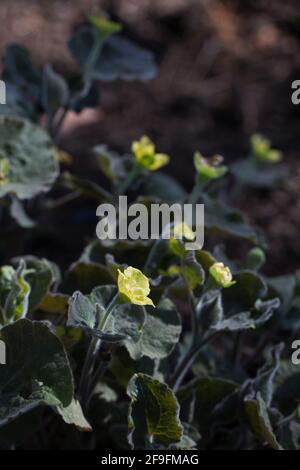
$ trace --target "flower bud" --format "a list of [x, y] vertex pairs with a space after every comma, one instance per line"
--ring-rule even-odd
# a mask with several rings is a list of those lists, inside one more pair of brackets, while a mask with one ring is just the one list
[[212, 277], [217, 284], [221, 287], [227, 288], [236, 283], [232, 279], [232, 274], [229, 268], [225, 266], [222, 262], [216, 262], [218, 263], [214, 263], [209, 269], [209, 272]]

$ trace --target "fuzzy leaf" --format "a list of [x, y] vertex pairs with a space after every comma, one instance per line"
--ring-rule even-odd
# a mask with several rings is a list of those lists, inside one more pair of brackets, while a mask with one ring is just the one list
[[275, 187], [279, 184], [283, 182], [288, 176], [288, 169], [282, 166], [271, 166], [271, 168], [269, 164], [261, 164], [257, 163], [254, 159], [247, 159], [245, 160], [241, 160], [232, 165], [231, 169], [240, 184], [251, 187], [256, 188], [270, 188]]
[[181, 333], [181, 320], [173, 304], [169, 300], [165, 300], [159, 304], [155, 310], [146, 308], [146, 319], [139, 342], [127, 344], [127, 348], [132, 358], [136, 360], [144, 356], [146, 356], [152, 359], [161, 359], [169, 355], [178, 341]]
[[206, 430], [206, 428], [212, 417], [213, 412], [220, 403], [227, 397], [238, 389], [238, 385], [231, 381], [220, 378], [212, 377], [203, 377], [192, 381], [188, 384], [180, 389], [177, 395], [182, 408], [185, 409], [185, 404], [189, 404], [194, 396], [195, 402], [194, 417], [199, 427], [201, 433]]
[[89, 432], [93, 430], [90, 425], [84, 416], [81, 406], [79, 402], [73, 398], [70, 404], [65, 408], [61, 406], [56, 407], [57, 412], [60, 414], [64, 421], [68, 424], [75, 425], [78, 430], [85, 432]]
[[22, 118], [10, 117], [0, 117], [0, 161], [8, 161], [8, 171], [4, 178], [0, 184], [0, 197], [10, 193], [15, 194], [21, 199], [29, 199], [43, 192], [49, 191], [58, 174], [58, 167], [52, 146], [52, 143], [47, 133], [39, 127]]
[[179, 407], [176, 399], [171, 390], [167, 385], [156, 380], [145, 374], [140, 373], [134, 375], [130, 381], [127, 390], [128, 395], [131, 399], [131, 403], [129, 413], [129, 428], [130, 432], [128, 438], [133, 449], [145, 449], [151, 443], [162, 445], [167, 448], [171, 444], [180, 442], [183, 430], [178, 417], [179, 411]]
[[68, 309], [68, 306], [69, 296], [64, 294], [56, 293], [49, 293], [44, 296], [42, 301], [39, 305], [39, 310], [49, 313], [59, 314], [63, 314], [67, 313]]
[[[151, 80], [156, 74], [156, 68], [152, 54], [136, 45], [131, 41], [120, 36], [112, 35], [106, 39], [94, 63], [91, 72], [91, 78], [95, 80], [108, 81], [112, 81], [117, 79], [132, 80]], [[69, 47], [72, 54], [80, 64], [83, 70], [86, 68], [90, 54], [98, 37], [94, 33], [92, 29], [84, 27], [80, 29], [69, 42]]]
[[258, 439], [269, 444], [272, 449], [278, 450], [282, 449], [278, 442], [273, 430], [268, 413], [267, 406], [260, 393], [258, 392], [255, 397], [249, 396], [245, 397], [245, 410], [251, 427]]
[[223, 318], [223, 310], [221, 296], [219, 290], [211, 290], [202, 296], [196, 305], [196, 312], [199, 324], [202, 328], [205, 331], [215, 325], [220, 324]]
[[147, 177], [143, 185], [143, 193], [146, 195], [154, 195], [162, 201], [170, 204], [177, 203], [185, 197], [186, 193], [182, 186], [174, 179], [168, 175], [157, 171], [148, 176]]
[[85, 296], [78, 291], [75, 292], [69, 301], [68, 325], [80, 327], [87, 330], [93, 335], [107, 342], [125, 342], [125, 347], [130, 348], [131, 343], [136, 343], [140, 338], [145, 320], [145, 316], [144, 309], [140, 306], [129, 304], [125, 304], [117, 305], [111, 313], [107, 320], [103, 329], [100, 329], [101, 321], [105, 318], [106, 309], [117, 292], [115, 286], [102, 286], [94, 289], [89, 296]]
[[3, 328], [0, 332], [0, 338], [6, 344], [7, 358], [7, 364], [1, 369], [0, 382], [0, 427], [36, 407], [40, 405], [60, 406], [67, 407], [71, 402], [73, 394], [73, 378], [67, 357], [61, 342], [49, 329], [45, 324], [24, 319]]
[[258, 234], [256, 230], [245, 222], [244, 218], [241, 212], [235, 209], [230, 208], [220, 201], [212, 198], [206, 194], [203, 197], [203, 202], [205, 205], [205, 226], [206, 232], [213, 235], [222, 236], [237, 237], [251, 241], [254, 243], [258, 243]]
[[15, 270], [10, 266], [4, 266], [0, 268], [0, 321], [3, 324], [7, 324], [11, 322], [27, 315], [29, 302], [30, 286], [24, 278], [24, 262], [21, 262], [17, 270]]
[[51, 65], [45, 65], [43, 74], [42, 93], [42, 103], [45, 110], [51, 115], [56, 112], [59, 108], [64, 107], [67, 103], [69, 95], [69, 91], [68, 86], [64, 78], [60, 75], [54, 71]]
[[25, 280], [30, 284], [31, 290], [29, 298], [29, 310], [32, 311], [38, 307], [40, 303], [48, 292], [52, 283], [53, 283], [55, 277], [51, 263], [45, 259], [40, 259], [36, 257], [32, 256], [26, 256], [23, 258], [26, 264], [25, 276]]
[[11, 217], [18, 223], [20, 227], [28, 229], [35, 227], [35, 223], [26, 213], [22, 203], [16, 197], [12, 196], [12, 199], [9, 208]]

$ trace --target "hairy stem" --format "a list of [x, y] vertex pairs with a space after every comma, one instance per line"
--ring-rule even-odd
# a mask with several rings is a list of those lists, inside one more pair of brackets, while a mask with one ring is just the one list
[[140, 166], [136, 163], [135, 163], [131, 170], [128, 174], [126, 178], [121, 184], [118, 189], [117, 194], [117, 196], [122, 195], [124, 195], [131, 184], [133, 184], [133, 183], [138, 175], [139, 175], [141, 170]]
[[[102, 340], [98, 338], [94, 337], [91, 340], [85, 360], [82, 371], [79, 386], [79, 390], [78, 394], [80, 400], [84, 402], [86, 398], [88, 392], [90, 388], [90, 383], [94, 368], [97, 356], [101, 346]], [[110, 315], [116, 305], [118, 301], [118, 294], [112, 299], [112, 300], [107, 308], [105, 315], [99, 324], [99, 329], [102, 330], [104, 329]]]
[[185, 355], [182, 360], [179, 364], [173, 376], [170, 381], [170, 385], [174, 393], [176, 393], [181, 385], [185, 377], [193, 364], [197, 358], [203, 346], [212, 340], [219, 332], [215, 332], [205, 338], [196, 346], [192, 345]]

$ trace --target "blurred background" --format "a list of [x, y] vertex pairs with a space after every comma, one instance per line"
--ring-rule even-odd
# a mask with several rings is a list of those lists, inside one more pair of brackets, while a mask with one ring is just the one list
[[101, 84], [101, 108], [96, 111], [86, 111], [76, 116], [67, 116], [60, 145], [74, 156], [76, 170], [83, 176], [89, 176], [95, 170], [91, 149], [95, 144], [104, 143], [113, 149], [123, 152], [129, 151], [131, 141], [146, 133], [155, 141], [159, 150], [168, 153], [172, 158], [169, 169], [187, 188], [191, 187], [194, 177], [192, 159], [194, 151], [200, 150], [206, 157], [218, 152], [228, 161], [248, 156], [249, 148], [249, 137], [256, 131], [271, 139], [273, 146], [284, 152], [285, 160], [291, 171], [291, 177], [287, 188], [276, 188], [271, 191], [245, 191], [238, 202], [239, 207], [246, 211], [249, 220], [266, 230], [271, 249], [271, 272], [279, 273], [299, 268], [300, 262], [300, 204], [299, 189], [300, 181], [299, 142], [300, 106], [291, 104], [291, 82], [300, 78], [300, 4], [298, 0], [172, 0], [52, 0], [0, 0], [0, 55], [8, 43], [18, 43], [28, 48], [35, 63], [41, 65], [51, 61], [57, 71], [72, 70], [76, 68], [65, 44], [75, 26], [83, 22], [85, 12], [98, 13], [103, 10], [110, 18], [122, 23], [126, 35], [155, 54], [159, 72], [156, 78], [149, 82], [117, 82]]

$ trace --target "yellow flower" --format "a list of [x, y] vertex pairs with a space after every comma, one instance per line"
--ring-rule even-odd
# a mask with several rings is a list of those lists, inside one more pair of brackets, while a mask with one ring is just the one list
[[208, 180], [213, 179], [217, 179], [224, 176], [227, 172], [227, 166], [220, 166], [224, 158], [218, 155], [210, 158], [205, 158], [197, 151], [194, 156], [194, 165], [196, 169], [198, 174]]
[[124, 270], [123, 274], [118, 268], [118, 288], [120, 296], [127, 302], [137, 305], [150, 305], [155, 307], [152, 300], [148, 296], [150, 292], [149, 280], [141, 271], [133, 267], [129, 267]]
[[252, 152], [255, 158], [261, 161], [269, 163], [276, 163], [282, 160], [282, 152], [271, 148], [271, 142], [267, 139], [258, 134], [254, 134], [251, 138], [251, 144]]
[[217, 283], [220, 286], [226, 288], [231, 286], [236, 283], [232, 279], [232, 274], [229, 268], [224, 266], [225, 265], [221, 262], [216, 262], [209, 268], [209, 272], [210, 274]]
[[169, 163], [169, 156], [165, 154], [157, 153], [156, 152], [155, 146], [151, 140], [147, 136], [143, 136], [139, 141], [134, 141], [132, 145], [132, 151], [136, 160], [142, 167], [147, 169], [151, 171], [154, 171]]
[[195, 238], [195, 234], [192, 230], [187, 223], [183, 222], [184, 223], [180, 223], [175, 226], [174, 225], [173, 233], [175, 238], [181, 238], [179, 239], [185, 238], [186, 240], [193, 241]]

